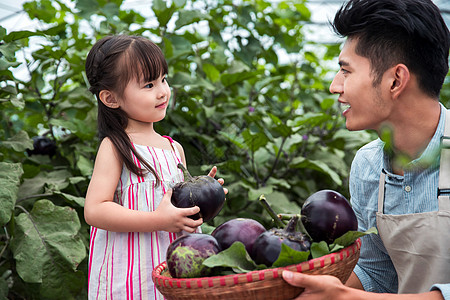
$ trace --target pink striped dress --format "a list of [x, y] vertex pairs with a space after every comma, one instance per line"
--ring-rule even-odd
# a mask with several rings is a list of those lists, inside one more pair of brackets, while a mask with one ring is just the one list
[[[166, 251], [169, 245], [177, 236], [176, 234], [162, 231], [152, 232], [113, 232], [91, 227], [89, 267], [89, 284], [88, 293], [90, 299], [164, 299], [153, 284], [151, 276], [152, 270], [159, 264], [166, 260]], [[178, 182], [183, 181], [183, 172], [176, 166], [182, 159], [172, 139], [167, 137], [171, 143], [173, 150], [168, 150], [138, 145], [133, 145], [139, 154], [153, 166], [162, 182], [157, 187], [154, 175], [149, 173], [142, 177], [137, 176], [124, 167], [115, 194], [115, 201], [121, 205], [133, 210], [148, 211], [154, 211], [159, 204], [166, 190]]]

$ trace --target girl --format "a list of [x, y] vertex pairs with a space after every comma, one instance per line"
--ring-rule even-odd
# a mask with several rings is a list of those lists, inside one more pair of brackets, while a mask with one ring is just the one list
[[[84, 210], [86, 222], [91, 225], [89, 268], [88, 276], [89, 284], [88, 293], [90, 299], [163, 299], [152, 282], [151, 275], [152, 269], [165, 260], [167, 247], [178, 235], [182, 231], [193, 233], [204, 220], [193, 220], [188, 217], [200, 211], [198, 207], [181, 209], [173, 206], [170, 201], [171, 193], [170, 187], [183, 180], [182, 171], [177, 168], [178, 162], [187, 165], [182, 146], [169, 137], [160, 135], [154, 130], [153, 123], [162, 120], [165, 116], [171, 93], [166, 77], [168, 67], [162, 52], [154, 43], [142, 37], [128, 36], [107, 36], [95, 44], [88, 55], [86, 62], [86, 72], [91, 91], [98, 99], [98, 127], [101, 140], [91, 180], [88, 188]], [[214, 167], [208, 175], [214, 177], [218, 168]]]

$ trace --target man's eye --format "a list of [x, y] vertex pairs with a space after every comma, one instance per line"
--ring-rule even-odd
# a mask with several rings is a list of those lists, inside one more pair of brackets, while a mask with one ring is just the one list
[[341, 72], [344, 74], [348, 74], [350, 72], [348, 70], [341, 68]]

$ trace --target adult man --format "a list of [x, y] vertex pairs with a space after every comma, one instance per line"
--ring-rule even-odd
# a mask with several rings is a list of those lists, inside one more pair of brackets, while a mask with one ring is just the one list
[[[449, 188], [450, 156], [443, 155], [440, 161], [439, 153], [446, 120], [450, 132], [450, 116], [439, 100], [440, 90], [448, 70], [449, 32], [436, 6], [429, 0], [349, 0], [337, 13], [333, 23], [334, 31], [347, 38], [339, 58], [340, 69], [329, 88], [331, 92], [340, 95], [338, 100], [344, 108], [343, 114], [346, 119], [346, 127], [350, 130], [376, 130], [380, 137], [387, 125], [392, 133], [392, 140], [389, 144], [378, 139], [361, 148], [355, 156], [350, 173], [350, 191], [352, 205], [358, 218], [359, 230], [363, 231], [373, 226], [378, 228], [379, 234], [363, 236], [360, 260], [345, 286], [332, 276], [308, 276], [300, 273], [284, 272], [283, 276], [288, 283], [306, 288], [298, 299], [422, 299], [450, 299], [450, 207]], [[408, 163], [397, 163], [399, 155], [408, 157]]]

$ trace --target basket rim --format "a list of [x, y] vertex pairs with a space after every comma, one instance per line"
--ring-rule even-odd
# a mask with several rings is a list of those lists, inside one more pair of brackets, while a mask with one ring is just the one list
[[280, 278], [283, 270], [288, 270], [296, 272], [304, 272], [322, 268], [339, 262], [359, 252], [361, 245], [361, 240], [359, 237], [354, 243], [336, 252], [331, 253], [324, 256], [308, 260], [297, 264], [281, 267], [250, 271], [251, 272], [218, 276], [190, 278], [174, 278], [161, 275], [161, 274], [167, 267], [167, 262], [165, 261], [155, 267], [152, 273], [153, 282], [157, 285], [172, 288], [182, 288], [211, 287], [217, 285], [228, 285], [231, 281], [231, 285], [236, 285], [241, 283], [259, 281], [266, 279]]

